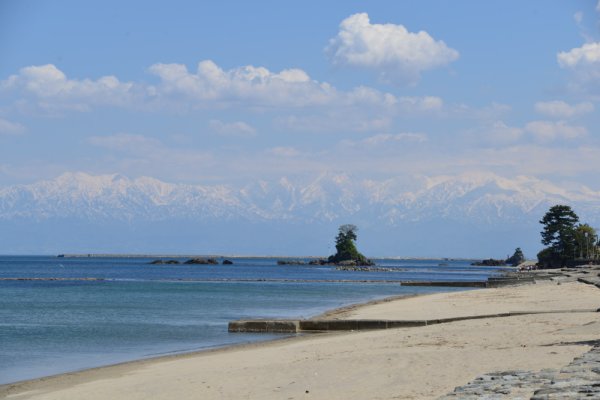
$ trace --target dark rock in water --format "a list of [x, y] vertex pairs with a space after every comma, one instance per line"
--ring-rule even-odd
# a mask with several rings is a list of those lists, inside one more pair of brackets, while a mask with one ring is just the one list
[[327, 260], [323, 259], [320, 259], [316, 260], [312, 260], [307, 264], [312, 265], [326, 265], [328, 264]]
[[277, 265], [306, 265], [306, 262], [299, 260], [278, 260], [277, 263]]
[[213, 258], [207, 258], [209, 259], [201, 258], [192, 258], [192, 259], [185, 261], [184, 265], [185, 264], [189, 264], [208, 265], [217, 265], [219, 264], [217, 260]]
[[151, 262], [149, 263], [153, 265], [170, 264], [179, 264], [181, 263], [177, 260], [166, 260], [158, 259]]
[[362, 268], [354, 268], [357, 267], [374, 267], [375, 263], [368, 259], [363, 259], [357, 260], [346, 260], [333, 263], [329, 263], [326, 265], [331, 265], [336, 266], [336, 269], [341, 270], [366, 270]]
[[476, 266], [504, 266], [506, 265], [505, 260], [490, 259], [486, 259], [479, 262], [475, 262], [471, 263], [471, 265]]
[[225, 260], [222, 261], [222, 264], [225, 265], [231, 265], [234, 263], [230, 260], [225, 259]]

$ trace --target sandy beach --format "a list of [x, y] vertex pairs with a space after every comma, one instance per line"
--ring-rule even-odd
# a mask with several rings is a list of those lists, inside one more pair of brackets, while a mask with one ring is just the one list
[[469, 320], [430, 326], [372, 331], [314, 334], [284, 340], [134, 362], [1, 386], [0, 398], [19, 399], [289, 399], [433, 399], [450, 392], [457, 386], [464, 385], [478, 375], [494, 371], [518, 370], [537, 371], [547, 368], [561, 368], [591, 348], [576, 342], [600, 339], [600, 313], [592, 311], [600, 308], [600, 289], [579, 282], [561, 283], [548, 281], [530, 285], [427, 295], [356, 307], [329, 314], [337, 318], [386, 319], [418, 319], [490, 314], [513, 311], [553, 311], [549, 313]]

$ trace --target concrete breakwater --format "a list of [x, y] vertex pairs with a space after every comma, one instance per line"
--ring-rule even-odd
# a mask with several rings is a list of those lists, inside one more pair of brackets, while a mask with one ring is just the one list
[[353, 331], [386, 329], [418, 327], [439, 324], [476, 319], [497, 318], [537, 314], [582, 313], [598, 312], [600, 309], [573, 309], [569, 310], [529, 311], [522, 311], [492, 314], [477, 315], [425, 320], [388, 320], [366, 319], [357, 320], [355, 319], [318, 319], [296, 320], [268, 320], [264, 319], [231, 321], [228, 325], [228, 332], [249, 333], [303, 333], [337, 331]]
[[[521, 311], [492, 314], [465, 316], [438, 319], [420, 320], [360, 320], [328, 319], [322, 318], [303, 320], [265, 320], [263, 319], [230, 321], [228, 328], [229, 332], [254, 332], [289, 333], [366, 330], [417, 327], [458, 321], [487, 318], [499, 318], [523, 315], [557, 313], [592, 312], [599, 312], [600, 309], [574, 309], [568, 310], [530, 311]], [[573, 268], [551, 271], [509, 272], [501, 277], [490, 277], [487, 281], [479, 282], [441, 282], [437, 281], [423, 282], [402, 282], [401, 285], [412, 286], [443, 286], [496, 288], [506, 286], [533, 284], [537, 281], [548, 280], [556, 281], [557, 283], [578, 281], [584, 283], [600, 287], [600, 266], [590, 266], [582, 268], [571, 269]]]

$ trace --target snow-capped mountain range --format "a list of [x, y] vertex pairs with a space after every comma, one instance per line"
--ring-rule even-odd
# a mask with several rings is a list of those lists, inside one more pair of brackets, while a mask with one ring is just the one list
[[[0, 227], [7, 236], [19, 226], [31, 226], [34, 230], [36, 225], [64, 227], [76, 221], [79, 227], [109, 226], [114, 222], [128, 226], [161, 224], [176, 232], [176, 220], [208, 227], [224, 223], [233, 228], [239, 223], [260, 231], [262, 225], [295, 226], [304, 231], [314, 226], [331, 228], [342, 223], [356, 223], [361, 229], [381, 235], [394, 235], [410, 226], [414, 232], [423, 229], [444, 231], [444, 226], [468, 226], [492, 232], [499, 229], [506, 231], [519, 227], [530, 230], [538, 230], [537, 221], [552, 204], [570, 204], [587, 223], [600, 223], [600, 193], [583, 186], [568, 190], [537, 178], [521, 176], [510, 179], [487, 173], [413, 179], [359, 180], [345, 174], [325, 173], [311, 180], [302, 182], [284, 178], [272, 182], [258, 181], [236, 187], [229, 185], [196, 185], [168, 183], [149, 177], [130, 179], [120, 174], [95, 176], [80, 172], [63, 174], [55, 179], [31, 184], [0, 188]], [[442, 237], [438, 240], [458, 240]]]
[[0, 219], [21, 218], [77, 217], [91, 220], [116, 219], [136, 219], [163, 220], [175, 217], [198, 219], [228, 219], [241, 218], [252, 221], [269, 220], [295, 220], [301, 222], [327, 221], [356, 216], [375, 217], [379, 223], [392, 225], [405, 221], [414, 222], [434, 218], [467, 219], [475, 223], [506, 221], [522, 221], [528, 214], [538, 219], [551, 204], [570, 204], [592, 217], [600, 215], [600, 194], [585, 187], [569, 191], [548, 182], [522, 176], [511, 180], [491, 174], [475, 174], [456, 176], [443, 176], [421, 179], [419, 187], [409, 192], [400, 182], [393, 179], [383, 181], [355, 180], [344, 174], [322, 174], [306, 184], [295, 184], [286, 178], [273, 182], [258, 181], [239, 188], [223, 185], [210, 186], [166, 183], [150, 177], [131, 179], [119, 174], [94, 176], [84, 173], [65, 173], [55, 179], [32, 184], [11, 186], [0, 189]]

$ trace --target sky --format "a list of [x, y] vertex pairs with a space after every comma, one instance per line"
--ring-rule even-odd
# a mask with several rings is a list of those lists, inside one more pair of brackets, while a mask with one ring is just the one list
[[320, 2], [242, 1], [197, 2], [176, 0], [167, 2], [133, 1], [0, 0], [0, 186], [30, 183], [77, 171], [93, 174], [119, 173], [134, 178], [147, 175], [167, 182], [203, 184], [240, 184], [247, 181], [318, 175], [323, 172], [342, 172], [364, 179], [492, 173], [511, 179], [525, 175], [565, 186], [583, 186], [600, 191], [600, 117], [600, 3], [591, 0], [553, 1], [369, 1]]

